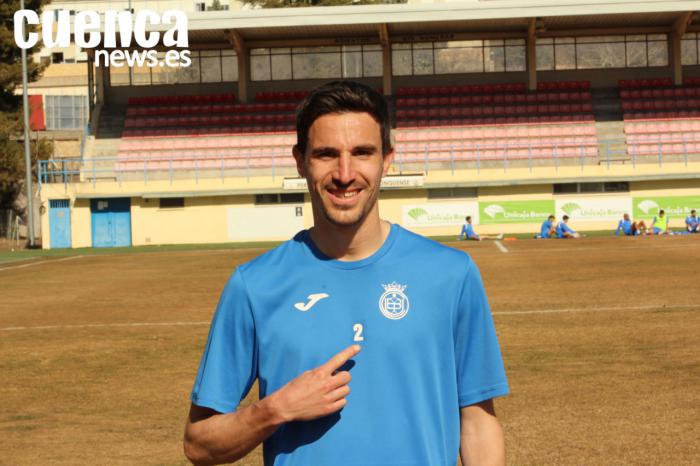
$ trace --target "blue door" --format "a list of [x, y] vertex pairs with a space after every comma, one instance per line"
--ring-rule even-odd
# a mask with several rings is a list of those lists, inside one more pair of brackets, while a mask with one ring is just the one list
[[108, 247], [131, 246], [131, 233], [130, 198], [115, 198], [113, 199], [91, 199], [92, 236], [92, 241], [93, 247]]
[[61, 199], [63, 200], [49, 200], [49, 218], [50, 240], [50, 246], [52, 249], [57, 248], [70, 248], [72, 244], [71, 239], [70, 200]]

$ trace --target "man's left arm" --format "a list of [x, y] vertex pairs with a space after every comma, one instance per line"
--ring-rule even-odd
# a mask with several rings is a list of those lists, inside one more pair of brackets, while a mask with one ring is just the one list
[[460, 426], [460, 458], [463, 466], [501, 466], [505, 465], [505, 451], [503, 431], [494, 409], [493, 400], [489, 399], [472, 405], [461, 407], [460, 412], [461, 421]]

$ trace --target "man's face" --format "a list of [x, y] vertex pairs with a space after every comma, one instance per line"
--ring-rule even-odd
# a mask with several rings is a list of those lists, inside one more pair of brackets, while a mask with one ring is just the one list
[[340, 113], [324, 115], [315, 120], [309, 130], [306, 151], [303, 155], [295, 149], [294, 154], [299, 174], [307, 179], [313, 207], [318, 209], [330, 223], [340, 226], [351, 226], [360, 223], [376, 207], [381, 179], [387, 173], [393, 157], [393, 153], [389, 153], [382, 157], [382, 144], [380, 126], [368, 113]]
[[624, 214], [623, 217], [623, 218], [625, 221], [629, 221], [630, 219], [629, 215], [628, 214]]

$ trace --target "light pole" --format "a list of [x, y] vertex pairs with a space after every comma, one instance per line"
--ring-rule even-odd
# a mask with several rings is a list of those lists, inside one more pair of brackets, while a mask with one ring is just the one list
[[[27, 59], [26, 49], [22, 48], [21, 52], [22, 66], [23, 96], [24, 126], [24, 141], [25, 157], [26, 179], [26, 189], [28, 216], [28, 225], [29, 247], [35, 247], [34, 221], [31, 159], [29, 132], [29, 117], [28, 94], [28, 82]], [[24, 0], [20, 0], [20, 9], [24, 11]], [[24, 38], [24, 21], [22, 24], [22, 34]]]

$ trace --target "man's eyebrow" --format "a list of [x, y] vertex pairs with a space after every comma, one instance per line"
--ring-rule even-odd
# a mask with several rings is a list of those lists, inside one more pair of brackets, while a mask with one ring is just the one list
[[319, 155], [332, 154], [336, 154], [340, 151], [334, 147], [327, 146], [323, 147], [315, 147], [317, 148], [311, 150], [311, 155]]
[[372, 153], [377, 151], [377, 147], [375, 145], [371, 144], [364, 144], [366, 145], [361, 145], [354, 147], [352, 151], [353, 153], [358, 152], [372, 152]]

